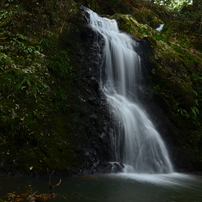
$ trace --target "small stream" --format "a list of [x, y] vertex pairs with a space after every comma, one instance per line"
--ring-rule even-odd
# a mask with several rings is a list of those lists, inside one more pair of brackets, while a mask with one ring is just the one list
[[[47, 201], [61, 202], [66, 201], [73, 202], [80, 201], [103, 202], [202, 202], [202, 176], [187, 175], [174, 173], [170, 174], [132, 174], [122, 173], [120, 174], [96, 175], [70, 178], [62, 178], [62, 183], [54, 191], [59, 195], [54, 199], [50, 199]], [[37, 178], [15, 177], [0, 177], [0, 199], [4, 199], [6, 201], [27, 201], [26, 199], [29, 194], [38, 191], [40, 194], [49, 192], [48, 183], [49, 178]], [[60, 178], [52, 178], [52, 184], [57, 184]], [[10, 198], [6, 197], [7, 193], [9, 193]], [[20, 198], [16, 199], [17, 195]], [[22, 198], [22, 193], [24, 194]]]

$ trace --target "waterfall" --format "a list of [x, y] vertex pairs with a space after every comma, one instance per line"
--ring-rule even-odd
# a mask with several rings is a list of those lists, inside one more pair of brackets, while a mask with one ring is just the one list
[[160, 32], [160, 30], [161, 32], [164, 26], [164, 24], [159, 24], [159, 26], [155, 29]]
[[170, 161], [169, 156], [164, 143], [156, 129], [141, 105], [137, 103], [134, 98], [136, 94], [135, 90], [140, 83], [141, 71], [141, 60], [137, 53], [134, 50], [136, 44], [129, 35], [126, 34], [119, 31], [118, 26], [116, 21], [107, 18], [101, 17], [89, 9], [85, 10], [89, 13], [89, 25], [92, 29], [103, 37], [104, 41], [103, 58], [101, 67], [100, 86], [105, 95], [110, 107], [111, 113], [116, 121], [116, 125], [114, 125], [114, 133], [112, 136], [112, 145], [115, 156], [115, 161], [123, 163], [127, 167], [131, 167], [130, 172], [141, 173], [169, 173], [173, 171], [172, 165]]

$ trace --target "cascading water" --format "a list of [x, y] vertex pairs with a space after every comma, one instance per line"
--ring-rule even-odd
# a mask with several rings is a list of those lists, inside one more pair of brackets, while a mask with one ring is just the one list
[[135, 89], [140, 82], [139, 81], [141, 71], [140, 58], [136, 52], [134, 51], [135, 43], [130, 36], [119, 31], [116, 21], [101, 17], [89, 9], [87, 9], [89, 16], [89, 26], [103, 37], [104, 41], [103, 59], [102, 64], [101, 73], [100, 86], [105, 95], [110, 106], [111, 111], [116, 120], [116, 123], [121, 123], [113, 127], [115, 127], [116, 134], [113, 134], [113, 147], [115, 154], [115, 160], [131, 167], [130, 172], [141, 173], [169, 173], [173, 171], [172, 165], [169, 159], [169, 156], [163, 141], [145, 112], [138, 104], [133, 101], [131, 94], [135, 94]]

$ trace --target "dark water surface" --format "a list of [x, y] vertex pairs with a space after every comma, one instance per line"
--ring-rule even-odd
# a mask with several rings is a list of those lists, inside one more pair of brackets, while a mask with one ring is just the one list
[[[78, 201], [105, 202], [202, 202], [202, 176], [184, 175], [175, 173], [167, 175], [165, 174], [159, 175], [137, 174], [120, 174], [98, 175], [87, 176], [72, 178], [62, 178], [62, 182], [59, 186], [55, 188], [55, 193], [58, 193], [58, 197], [54, 199], [49, 199], [48, 201], [62, 202], [65, 201], [73, 202]], [[38, 193], [49, 193], [48, 183], [49, 179], [47, 178], [37, 178], [15, 177], [0, 177], [0, 199], [4, 199], [6, 201], [21, 201], [24, 196], [25, 199], [31, 193], [38, 191]], [[52, 178], [52, 185], [58, 184], [59, 178]], [[19, 196], [19, 200], [16, 199], [16, 196]], [[22, 193], [24, 193], [23, 197], [22, 197]]]

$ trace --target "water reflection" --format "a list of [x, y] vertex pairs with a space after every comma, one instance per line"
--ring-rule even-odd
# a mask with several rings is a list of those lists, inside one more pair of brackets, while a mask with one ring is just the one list
[[[55, 199], [47, 200], [50, 201], [60, 202], [67, 201], [71, 202], [80, 201], [103, 202], [202, 202], [202, 176], [184, 175], [175, 173], [167, 175], [165, 174], [159, 175], [137, 174], [127, 174], [121, 173], [123, 174], [96, 175], [73, 178], [63, 178], [61, 185], [54, 190], [60, 195]], [[4, 196], [8, 193], [14, 193], [16, 196], [26, 192], [24, 199], [28, 196], [28, 194], [37, 191], [40, 193], [49, 193], [48, 182], [48, 178], [29, 178], [5, 177], [0, 179], [0, 199], [9, 200]], [[52, 178], [53, 183], [58, 182], [58, 178]]]

